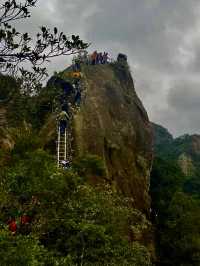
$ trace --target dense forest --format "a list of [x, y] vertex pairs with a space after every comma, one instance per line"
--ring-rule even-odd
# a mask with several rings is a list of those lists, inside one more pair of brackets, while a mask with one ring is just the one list
[[[153, 221], [156, 227], [156, 242], [159, 261], [159, 265], [182, 265], [186, 266], [193, 265], [197, 266], [200, 265], [200, 186], [199, 163], [200, 157], [197, 151], [193, 148], [192, 143], [194, 136], [185, 135], [185, 136], [175, 139], [163, 128], [157, 125], [153, 125], [155, 132], [155, 148], [156, 154], [151, 175], [152, 216]], [[190, 159], [189, 172], [188, 170], [185, 174], [179, 161], [183, 154]]]

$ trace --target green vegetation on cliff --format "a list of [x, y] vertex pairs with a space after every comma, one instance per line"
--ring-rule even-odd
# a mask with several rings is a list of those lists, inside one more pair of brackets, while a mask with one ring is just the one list
[[[145, 226], [145, 220], [142, 214], [132, 208], [130, 199], [127, 199], [112, 191], [108, 185], [104, 185], [93, 187], [86, 183], [86, 175], [79, 176], [78, 165], [81, 165], [81, 170], [85, 166], [85, 171], [93, 164], [93, 173], [96, 167], [96, 175], [103, 173], [100, 161], [97, 165], [97, 159], [82, 159], [79, 164], [77, 161], [75, 168], [67, 171], [57, 170], [53, 157], [43, 150], [31, 147], [28, 149], [24, 139], [18, 139], [14, 150], [10, 153], [5, 155], [9, 157], [7, 165], [1, 168], [0, 181], [1, 181], [0, 200], [0, 206], [1, 210], [0, 215], [1, 226], [0, 231], [0, 257], [1, 265], [98, 265], [150, 265], [150, 258], [146, 248], [136, 241], [129, 244], [130, 238], [134, 236], [134, 232], [140, 230], [140, 227]], [[7, 222], [12, 218], [15, 218], [17, 225], [17, 230], [14, 236], [8, 230]], [[30, 221], [26, 224], [22, 224], [20, 220], [23, 215], [30, 217]], [[32, 140], [34, 136], [30, 136]]]
[[[51, 142], [44, 145], [41, 131], [57, 106], [57, 100], [59, 96], [58, 88], [43, 88], [35, 95], [28, 95], [19, 90], [17, 86], [8, 102], [1, 103], [2, 108], [6, 110], [7, 125], [3, 128], [5, 132], [1, 139], [8, 140], [8, 136], [13, 139], [13, 149], [4, 149], [3, 145], [0, 150], [0, 184], [0, 260], [2, 266], [11, 265], [15, 266], [38, 265], [83, 265], [87, 266], [94, 265], [100, 266], [114, 265], [118, 266], [131, 265], [140, 266], [151, 265], [149, 252], [141, 240], [143, 232], [148, 231], [149, 223], [141, 212], [133, 208], [134, 203], [132, 199], [124, 195], [112, 185], [108, 185], [104, 163], [100, 157], [86, 153], [81, 158], [77, 157], [69, 171], [58, 170], [55, 163], [55, 149], [51, 149]], [[102, 180], [101, 184], [91, 185], [91, 175]], [[56, 126], [51, 123], [50, 128]]]

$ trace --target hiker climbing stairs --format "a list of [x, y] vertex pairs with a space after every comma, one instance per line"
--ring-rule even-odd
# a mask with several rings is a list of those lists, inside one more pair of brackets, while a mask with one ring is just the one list
[[73, 68], [72, 71], [65, 73], [64, 76], [59, 77], [55, 77], [52, 81], [56, 85], [60, 84], [60, 87], [63, 91], [60, 98], [59, 103], [58, 110], [61, 112], [57, 114], [57, 166], [66, 169], [71, 166], [73, 154], [72, 145], [73, 138], [72, 137], [72, 123], [74, 116], [80, 109], [81, 101], [82, 103], [85, 88], [84, 84], [83, 75], [81, 71], [76, 69], [76, 72]]
[[59, 123], [58, 127], [58, 131], [57, 150], [57, 166], [60, 167], [68, 167], [70, 164], [72, 160], [72, 144], [71, 146], [72, 138], [71, 130], [70, 126], [65, 127], [64, 132]]

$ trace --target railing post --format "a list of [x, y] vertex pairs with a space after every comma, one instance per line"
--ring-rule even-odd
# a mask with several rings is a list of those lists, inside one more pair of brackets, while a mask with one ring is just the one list
[[67, 156], [67, 131], [65, 127], [65, 134], [64, 147], [64, 159], [66, 162]]

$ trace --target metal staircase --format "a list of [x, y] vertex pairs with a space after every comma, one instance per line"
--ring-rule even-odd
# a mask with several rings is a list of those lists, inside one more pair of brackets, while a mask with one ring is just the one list
[[72, 160], [72, 144], [71, 146], [72, 139], [70, 126], [66, 128], [64, 133], [61, 133], [60, 127], [58, 122], [58, 131], [57, 148], [57, 166], [60, 167], [67, 168], [70, 164]]
[[[72, 136], [72, 122], [74, 114], [80, 110], [80, 102], [82, 101], [83, 93], [85, 87], [84, 85], [83, 76], [81, 72], [80, 71], [78, 76], [73, 76], [74, 80], [73, 84], [74, 86], [75, 92], [77, 93], [75, 99], [68, 99], [71, 104], [71, 108], [69, 108], [68, 114], [69, 118], [67, 126], [64, 131], [64, 133], [62, 129], [61, 131], [60, 122], [58, 118], [57, 135], [57, 167], [67, 169], [71, 164], [73, 155], [72, 144], [73, 139]], [[74, 81], [78, 78], [80, 79], [78, 83]], [[79, 92], [79, 96], [78, 98], [78, 94]]]

